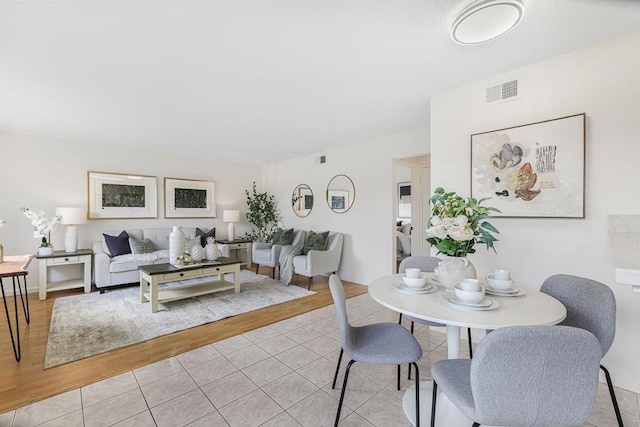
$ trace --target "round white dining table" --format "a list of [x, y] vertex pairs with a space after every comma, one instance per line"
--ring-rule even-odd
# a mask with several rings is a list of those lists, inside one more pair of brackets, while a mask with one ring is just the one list
[[[439, 287], [436, 292], [420, 294], [409, 293], [398, 289], [393, 284], [402, 284], [402, 274], [389, 275], [377, 279], [369, 284], [368, 291], [371, 297], [382, 306], [405, 315], [446, 325], [448, 358], [459, 358], [460, 327], [494, 329], [510, 326], [545, 325], [556, 325], [566, 318], [566, 309], [563, 304], [554, 298], [537, 290], [520, 287], [526, 293], [521, 296], [487, 296], [498, 303], [498, 307], [492, 310], [476, 311], [464, 307], [454, 308], [442, 302], [441, 298], [455, 295], [435, 283], [433, 274], [429, 273], [429, 283]], [[463, 416], [444, 395], [439, 395], [437, 403], [437, 425], [454, 426], [469, 426], [473, 421]], [[432, 391], [432, 381], [421, 382], [420, 391], [421, 424], [425, 425], [430, 420]], [[415, 426], [415, 392], [413, 386], [404, 394], [404, 412]]]

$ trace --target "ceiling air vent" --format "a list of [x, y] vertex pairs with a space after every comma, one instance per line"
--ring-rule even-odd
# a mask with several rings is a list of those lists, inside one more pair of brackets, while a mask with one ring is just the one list
[[519, 80], [516, 79], [493, 86], [486, 89], [486, 104], [491, 104], [513, 99], [516, 99], [520, 97], [520, 91]]

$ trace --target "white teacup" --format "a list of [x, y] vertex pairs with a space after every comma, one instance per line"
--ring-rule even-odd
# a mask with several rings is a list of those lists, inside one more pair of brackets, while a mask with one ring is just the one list
[[501, 269], [497, 269], [493, 271], [493, 278], [500, 280], [510, 280], [510, 274], [509, 270]]
[[406, 268], [405, 273], [407, 277], [412, 278], [419, 278], [421, 274], [421, 270], [418, 268]]
[[463, 290], [468, 291], [479, 291], [480, 289], [480, 285], [479, 280], [471, 278], [466, 278], [468, 279], [464, 279], [460, 282], [460, 286]]

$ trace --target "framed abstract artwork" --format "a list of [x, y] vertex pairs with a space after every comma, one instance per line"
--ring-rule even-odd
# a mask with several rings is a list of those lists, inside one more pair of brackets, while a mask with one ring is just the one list
[[471, 135], [471, 196], [477, 199], [491, 198], [490, 205], [499, 209], [502, 213], [495, 213], [493, 217], [585, 218], [585, 159], [586, 113], [575, 115], [481, 133]]
[[398, 184], [398, 197], [399, 201], [398, 210], [398, 218], [411, 218], [411, 182], [403, 182]]
[[142, 218], [157, 218], [157, 178], [153, 176], [88, 171], [88, 219], [119, 219]]
[[214, 193], [215, 185], [214, 181], [195, 180], [171, 178], [164, 178], [165, 202], [165, 218], [215, 218], [216, 214]]

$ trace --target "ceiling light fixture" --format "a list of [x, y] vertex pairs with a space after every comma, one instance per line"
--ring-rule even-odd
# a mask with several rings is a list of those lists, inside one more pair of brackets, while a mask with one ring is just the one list
[[451, 30], [451, 36], [454, 41], [458, 43], [467, 45], [478, 44], [493, 40], [509, 32], [521, 21], [525, 11], [524, 5], [521, 0], [477, 0], [461, 11], [455, 20]]

